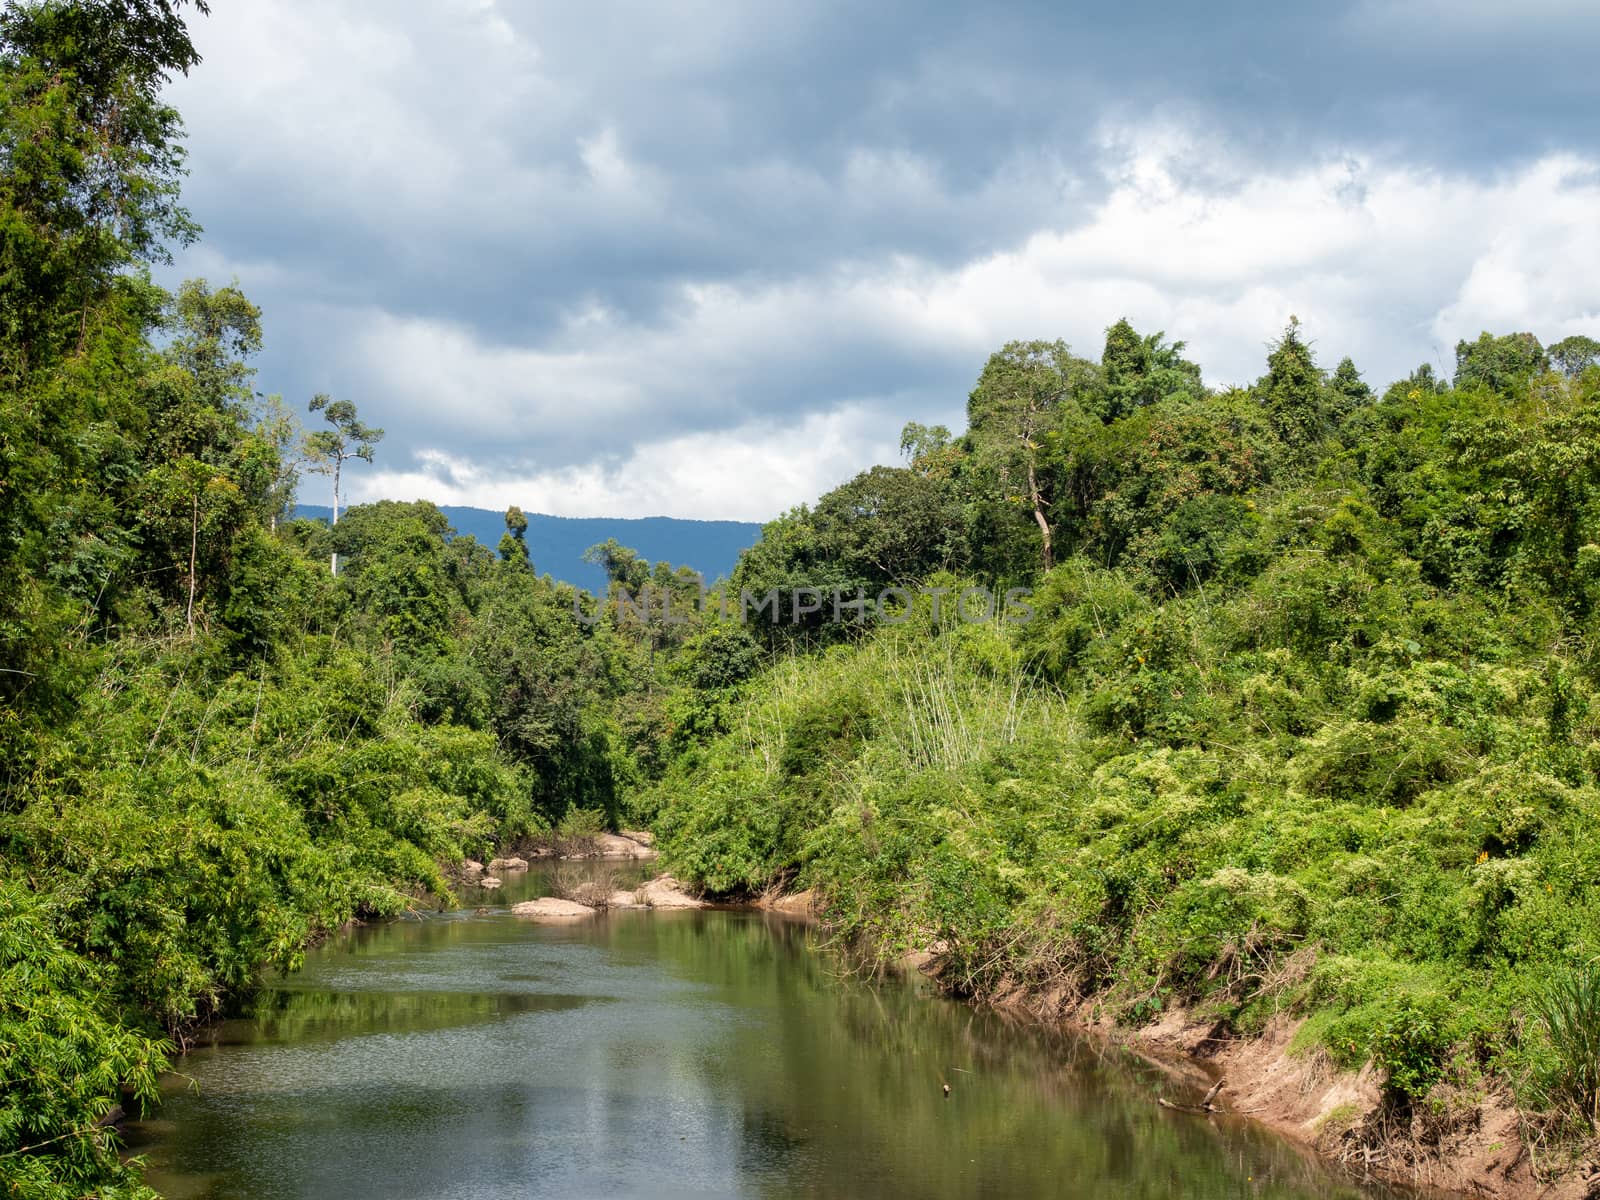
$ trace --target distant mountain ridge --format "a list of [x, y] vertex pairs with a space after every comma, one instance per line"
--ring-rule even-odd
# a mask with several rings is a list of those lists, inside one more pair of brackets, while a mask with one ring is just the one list
[[[749, 522], [696, 520], [666, 517], [630, 518], [569, 518], [526, 512], [529, 525], [526, 537], [535, 570], [597, 593], [607, 586], [604, 571], [583, 561], [582, 555], [589, 547], [613, 538], [654, 562], [663, 560], [701, 572], [708, 583], [731, 573], [740, 553], [759, 540], [761, 525]], [[458, 536], [470, 535], [493, 550], [505, 532], [504, 511], [458, 506], [440, 506]], [[308, 519], [328, 519], [332, 512], [328, 506], [300, 504], [295, 516]]]

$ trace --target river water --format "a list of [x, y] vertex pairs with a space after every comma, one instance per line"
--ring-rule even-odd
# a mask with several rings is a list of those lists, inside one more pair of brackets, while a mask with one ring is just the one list
[[359, 930], [309, 953], [305, 970], [271, 985], [246, 1017], [223, 1024], [181, 1062], [160, 1109], [128, 1130], [131, 1148], [146, 1157], [149, 1181], [169, 1197], [344, 1200], [563, 1197], [1373, 1197], [1250, 1123], [1173, 1113], [1154, 1103], [1173, 1084], [1129, 1053], [933, 996], [921, 981], [865, 983], [846, 977], [804, 923], [751, 911], [614, 912], [579, 925], [548, 927], [517, 920], [497, 906], [546, 890], [548, 876], [535, 872], [486, 912], [466, 910]]

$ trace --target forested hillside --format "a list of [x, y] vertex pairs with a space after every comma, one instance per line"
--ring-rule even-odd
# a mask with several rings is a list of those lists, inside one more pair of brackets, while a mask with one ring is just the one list
[[[1057, 342], [1012, 343], [979, 366], [963, 432], [908, 423], [901, 466], [879, 466], [766, 526], [722, 593], [703, 603], [691, 574], [611, 542], [595, 548], [613, 593], [598, 613], [530, 561], [526, 516], [512, 509], [492, 550], [427, 503], [358, 505], [330, 523], [292, 519], [304, 474], [327, 464], [330, 407], [269, 396], [253, 371], [263, 317], [235, 283], [156, 287], [150, 271], [199, 232], [180, 203], [181, 128], [161, 86], [198, 63], [179, 2], [11, 3], [0, 25], [0, 1183], [19, 1198], [146, 1195], [102, 1119], [146, 1099], [183, 1038], [341, 923], [447, 899], [449, 867], [560, 825], [650, 823], [679, 875], [720, 896], [813, 886], [832, 930], [876, 957], [934, 946], [947, 987], [980, 998], [1014, 986], [1096, 998], [1128, 1023], [1189, 1003], [1246, 1032], [1279, 1009], [1309, 1015], [1302, 1040], [1344, 1064], [1376, 1063], [1396, 1112], [1497, 1087], [1513, 1093], [1537, 1136], [1572, 1145], [1591, 1135], [1600, 1105], [1600, 708], [1600, 342], [1517, 333], [1463, 340], [1448, 381], [1426, 366], [1378, 392], [1290, 319], [1252, 386], [1213, 390], [1179, 344], [1116, 321], [1086, 357]], [[957, 602], [973, 588], [1031, 597], [980, 621]], [[833, 598], [880, 597], [892, 588], [911, 603], [834, 613]], [[740, 592], [779, 601], [741, 621]]]
[[[697, 570], [709, 582], [730, 574], [740, 554], [758, 539], [761, 526], [748, 522], [696, 520], [667, 517], [606, 518], [602, 517], [576, 518], [526, 512], [529, 525], [524, 538], [537, 571], [599, 595], [608, 587], [604, 567], [584, 555], [591, 547], [613, 539], [654, 560], [665, 560]], [[439, 508], [458, 535], [470, 535], [486, 545], [496, 544], [503, 531], [503, 514], [480, 508], [446, 505]], [[299, 503], [294, 515], [312, 520], [327, 520], [332, 513], [325, 504]], [[314, 485], [302, 488], [301, 500], [316, 499], [319, 493]]]
[[[908, 467], [879, 467], [768, 527], [735, 576], [747, 588], [924, 586], [914, 611], [871, 632], [816, 616], [766, 629], [773, 645], [811, 644], [735, 691], [702, 690], [709, 736], [688, 744], [641, 803], [677, 870], [718, 891], [753, 892], [780, 885], [818, 889], [833, 929], [881, 958], [933, 946], [942, 982], [979, 998], [1022, 987], [1067, 1004], [1085, 996], [1132, 1025], [1183, 1004], [1246, 1034], [1280, 1011], [1310, 1015], [1297, 1044], [1353, 1069], [1371, 1060], [1386, 1083], [1386, 1128], [1426, 1109], [1450, 1128], [1488, 1090], [1510, 1095], [1534, 1139], [1592, 1137], [1600, 1040], [1600, 709], [1596, 709], [1600, 342], [1573, 336], [1546, 348], [1529, 332], [1461, 341], [1450, 381], [1426, 367], [1374, 395], [1348, 358], [1327, 371], [1292, 318], [1252, 387], [1210, 392], [1176, 345], [1114, 323], [1097, 361], [1054, 343], [1010, 344], [985, 364], [969, 401], [966, 433], [907, 426]], [[963, 620], [951, 601], [970, 585], [1032, 584], [1031, 619]]]

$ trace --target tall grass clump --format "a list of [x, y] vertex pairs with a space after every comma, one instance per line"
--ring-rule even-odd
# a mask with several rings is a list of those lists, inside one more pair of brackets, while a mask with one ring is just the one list
[[1600, 966], [1591, 963], [1552, 977], [1534, 996], [1532, 1010], [1551, 1044], [1555, 1060], [1548, 1072], [1546, 1090], [1552, 1098], [1581, 1117], [1600, 1133]]

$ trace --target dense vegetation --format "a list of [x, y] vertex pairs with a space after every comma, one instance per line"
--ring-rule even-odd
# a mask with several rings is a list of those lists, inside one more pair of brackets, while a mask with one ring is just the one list
[[[1252, 387], [1212, 391], [1179, 345], [1114, 323], [1097, 360], [1042, 342], [1007, 345], [979, 373], [963, 433], [909, 423], [902, 467], [879, 466], [773, 523], [707, 603], [691, 575], [609, 542], [592, 550], [613, 591], [598, 610], [536, 570], [524, 515], [512, 508], [497, 549], [457, 536], [430, 503], [358, 505], [333, 524], [289, 520], [301, 472], [353, 470], [382, 449], [351, 403], [315, 397], [304, 435], [290, 407], [255, 386], [262, 316], [236, 285], [155, 286], [150, 268], [197, 231], [179, 202], [180, 126], [160, 86], [197, 64], [180, 0], [11, 3], [0, 22], [0, 1179], [14, 1196], [144, 1195], [100, 1120], [149, 1096], [176, 1043], [330, 928], [444, 895], [447, 865], [567, 822], [653, 823], [674, 869], [718, 894], [816, 886], [836, 929], [880, 954], [937, 944], [950, 987], [981, 996], [1015, 984], [1097, 998], [1130, 1022], [1193, 1002], [1244, 1028], [1285, 1006], [1310, 1015], [1304, 1038], [1348, 1065], [1375, 1059], [1397, 1104], [1508, 1080], [1527, 1109], [1583, 1127], [1596, 1116], [1600, 930], [1600, 658], [1600, 342], [1516, 334], [1461, 343], [1449, 384], [1425, 367], [1376, 396], [1347, 358], [1329, 372], [1292, 319]], [[969, 587], [1032, 589], [1031, 618], [965, 622], [955, 598]], [[842, 622], [801, 595], [878, 596], [885, 588], [944, 590]], [[738, 596], [780, 597], [742, 623]]]
[[1347, 358], [1328, 373], [1292, 319], [1254, 386], [1211, 393], [1174, 345], [1112, 325], [1099, 363], [1074, 357], [1060, 344], [1011, 344], [991, 358], [971, 395], [966, 435], [907, 427], [907, 468], [878, 468], [772, 525], [739, 567], [747, 585], [787, 587], [812, 577], [873, 592], [887, 584], [1034, 584], [1032, 621], [963, 622], [948, 602], [937, 625], [927, 595], [911, 620], [870, 630], [820, 623], [809, 634], [818, 647], [742, 685], [722, 733], [684, 748], [643, 803], [677, 869], [717, 891], [757, 891], [783, 882], [820, 889], [835, 927], [883, 953], [936, 945], [947, 985], [978, 996], [1017, 986], [1098, 1000], [1128, 1022], [1192, 1003], [1245, 1030], [1285, 1007], [1311, 1015], [1300, 1038], [1348, 1066], [1377, 1061], [1396, 1109], [1509, 1082], [1525, 1108], [1582, 1132], [1596, 1122], [1595, 1047], [1600, 1044], [1600, 703], [1600, 544], [1600, 343], [1577, 336], [1545, 348], [1529, 333], [1461, 342], [1449, 385], [1425, 367], [1375, 397]]
[[250, 357], [261, 347], [261, 315], [239, 288], [192, 281], [171, 294], [154, 285], [149, 269], [197, 231], [177, 197], [182, 158], [177, 115], [159, 97], [165, 79], [196, 64], [181, 3], [167, 0], [8, 4], [0, 26], [0, 876], [0, 1192], [19, 1197], [144, 1194], [99, 1122], [117, 1106], [147, 1099], [176, 1042], [247, 992], [265, 968], [293, 969], [308, 942], [354, 917], [390, 914], [445, 892], [443, 867], [546, 828], [574, 805], [613, 811], [653, 725], [648, 703], [625, 703], [649, 673], [649, 641], [576, 621], [568, 593], [535, 573], [514, 512], [500, 553], [449, 533], [432, 504], [384, 504], [351, 510], [335, 525], [287, 521], [301, 471], [357, 469], [381, 444], [347, 400], [312, 399], [306, 436], [285, 404], [258, 391]]

